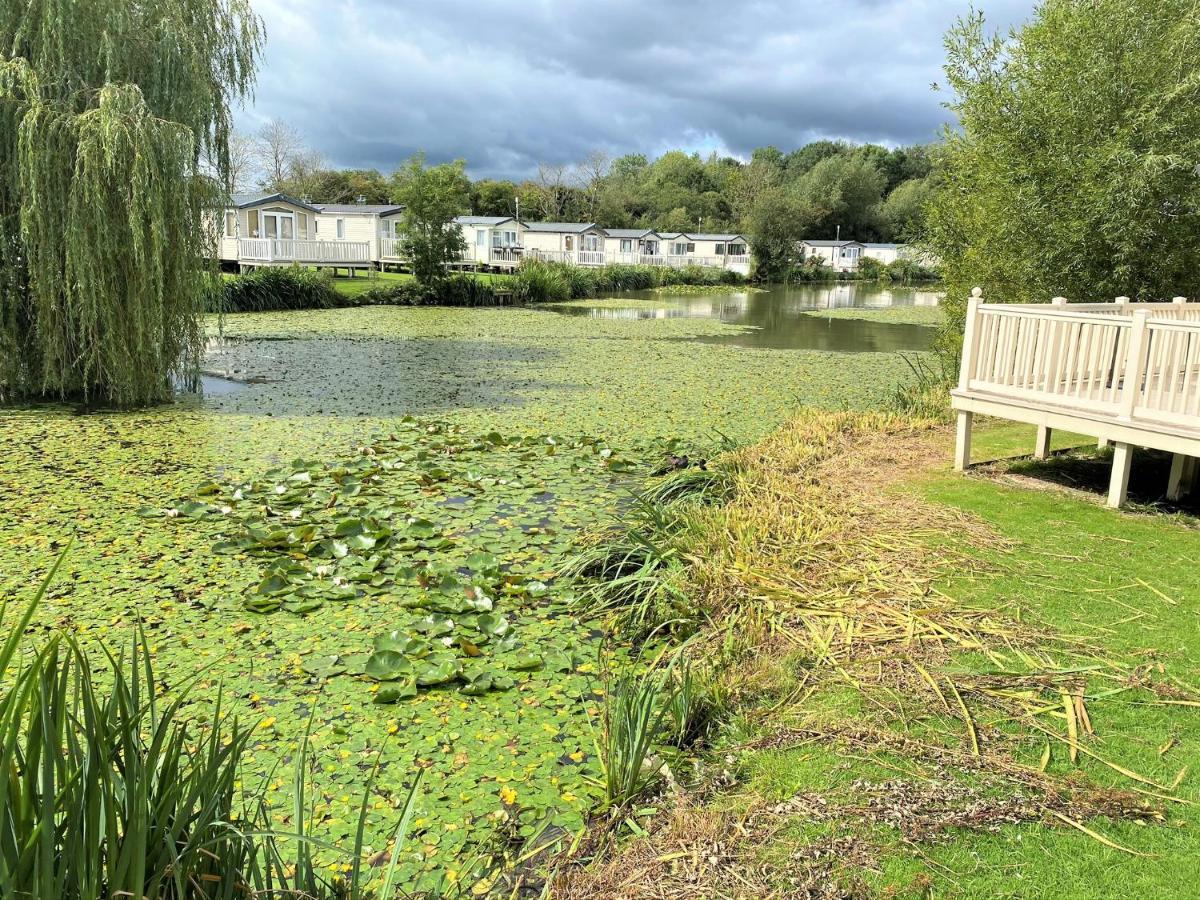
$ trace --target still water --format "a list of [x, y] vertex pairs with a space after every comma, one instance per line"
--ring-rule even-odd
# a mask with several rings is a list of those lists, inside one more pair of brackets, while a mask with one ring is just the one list
[[[604, 319], [650, 319], [701, 318], [718, 320], [728, 325], [749, 326], [754, 330], [731, 329], [728, 335], [692, 337], [688, 340], [765, 349], [799, 349], [841, 352], [888, 352], [926, 350], [930, 345], [935, 331], [927, 326], [865, 319], [823, 317], [814, 312], [849, 308], [880, 309], [893, 307], [936, 306], [941, 294], [928, 288], [886, 287], [875, 284], [846, 283], [830, 285], [768, 285], [754, 291], [725, 288], [702, 294], [674, 295], [652, 291], [632, 292], [590, 303], [585, 301], [551, 307], [557, 314]], [[630, 300], [627, 305], [620, 305], [621, 298]]]

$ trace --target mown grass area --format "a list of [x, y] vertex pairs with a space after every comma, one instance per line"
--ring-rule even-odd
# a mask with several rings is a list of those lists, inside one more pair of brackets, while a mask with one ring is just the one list
[[[1060, 473], [1065, 461], [989, 465], [965, 476], [949, 472], [950, 437], [945, 430], [878, 417], [803, 415], [771, 438], [730, 458], [738, 491], [731, 504], [689, 508], [679, 553], [690, 562], [671, 576], [671, 593], [690, 596], [700, 627], [687, 646], [707, 667], [709, 691], [724, 709], [725, 726], [700, 764], [706, 793], [686, 795], [648, 836], [564, 879], [567, 897], [613, 888], [636, 870], [657, 889], [628, 896], [667, 896], [686, 887], [693, 896], [901, 896], [1034, 897], [1191, 896], [1191, 863], [1200, 849], [1200, 784], [1193, 774], [1200, 751], [1200, 624], [1196, 617], [1200, 521], [1181, 511], [1116, 513], [1103, 507], [1102, 496], [1035, 480]], [[979, 430], [977, 459], [1030, 452], [1033, 429], [1004, 425]], [[1054, 446], [1086, 448], [1068, 458], [1077, 469], [1096, 453], [1094, 440], [1064, 433]], [[1146, 482], [1142, 500], [1153, 500], [1154, 483]]]

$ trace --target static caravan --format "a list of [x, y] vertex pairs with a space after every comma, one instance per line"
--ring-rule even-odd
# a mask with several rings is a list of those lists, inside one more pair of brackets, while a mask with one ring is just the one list
[[635, 264], [652, 264], [660, 259], [661, 238], [655, 231], [648, 229], [604, 229], [605, 238], [604, 247], [606, 261], [610, 263]]
[[749, 262], [748, 241], [745, 236], [735, 233], [689, 233], [684, 235], [690, 248], [689, 253], [695, 265], [726, 268], [739, 272], [744, 275], [749, 274]]
[[371, 241], [344, 240], [326, 240], [317, 236], [319, 208], [305, 201], [280, 193], [265, 194], [238, 194], [233, 196], [233, 205], [224, 211], [221, 226], [220, 259], [223, 263], [235, 264], [241, 269], [275, 265], [307, 265], [370, 269], [373, 265]]
[[368, 204], [319, 204], [314, 204], [317, 210], [316, 225], [318, 239], [328, 241], [348, 241], [368, 244], [370, 260], [376, 263], [399, 261], [399, 226], [402, 219], [403, 207], [395, 204], [382, 205]]
[[857, 269], [859, 260], [867, 247], [862, 243], [850, 240], [805, 240], [800, 242], [799, 248], [803, 259], [817, 259], [837, 272], [851, 272]]
[[872, 258], [886, 265], [894, 262], [905, 255], [905, 245], [896, 243], [864, 243], [862, 256]]
[[528, 223], [523, 223], [526, 252], [530, 256], [551, 261], [565, 262], [580, 265], [602, 265], [605, 261], [605, 232], [593, 223]]
[[465, 245], [464, 261], [471, 264], [512, 268], [519, 264], [525, 251], [523, 225], [514, 218], [510, 217], [467, 216], [457, 216], [455, 221], [462, 229]]

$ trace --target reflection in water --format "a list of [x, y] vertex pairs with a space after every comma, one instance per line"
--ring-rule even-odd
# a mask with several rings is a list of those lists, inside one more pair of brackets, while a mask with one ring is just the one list
[[[707, 318], [733, 325], [753, 326], [753, 332], [736, 331], [724, 336], [690, 338], [706, 342], [767, 349], [808, 349], [844, 352], [888, 352], [929, 349], [934, 329], [919, 325], [814, 316], [813, 311], [843, 308], [880, 308], [898, 306], [935, 306], [940, 295], [934, 291], [899, 287], [884, 287], [872, 284], [844, 283], [831, 285], [772, 285], [754, 292], [718, 288], [708, 294], [675, 296], [650, 292], [633, 292], [625, 296], [632, 301], [629, 306], [614, 306], [611, 299], [604, 304], [554, 307], [557, 313], [597, 318], [630, 319]], [[655, 306], [643, 305], [645, 300], [655, 300]]]

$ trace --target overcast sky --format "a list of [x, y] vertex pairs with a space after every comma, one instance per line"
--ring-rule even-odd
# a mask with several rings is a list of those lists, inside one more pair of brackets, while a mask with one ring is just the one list
[[[820, 137], [902, 144], [931, 140], [947, 116], [930, 85], [941, 78], [943, 32], [968, 6], [958, 0], [674, 0], [253, 0], [267, 27], [267, 45], [254, 102], [238, 116], [242, 129], [253, 130], [272, 116], [287, 120], [336, 166], [391, 168], [420, 149], [434, 162], [464, 157], [473, 176], [525, 177], [539, 161], [573, 163], [597, 148], [614, 156], [637, 151], [653, 156], [672, 148], [747, 156], [753, 148], [771, 143], [785, 151]], [[1028, 17], [1033, 0], [982, 0], [990, 23], [1005, 27]]]

